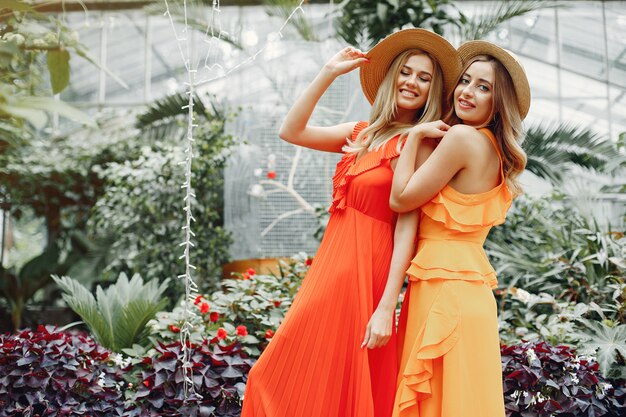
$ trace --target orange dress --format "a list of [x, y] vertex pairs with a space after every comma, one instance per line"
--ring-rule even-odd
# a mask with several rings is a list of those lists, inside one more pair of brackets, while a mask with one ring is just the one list
[[[370, 350], [360, 347], [369, 320], [382, 295], [387, 281], [393, 248], [393, 234], [397, 215], [388, 208], [393, 172], [389, 162], [398, 156], [396, 137], [377, 150], [368, 152], [356, 160], [354, 153], [346, 153], [338, 163], [333, 181], [333, 201], [330, 209], [331, 215], [325, 233], [314, 260], [286, 317], [269, 344], [249, 373], [241, 417], [388, 417], [392, 411], [397, 377], [397, 348], [395, 334], [385, 347]], [[352, 139], [366, 126], [366, 122], [358, 122], [353, 132]]]
[[421, 207], [417, 252], [408, 270], [409, 286], [404, 300], [398, 328], [398, 343], [400, 351], [400, 367], [393, 417], [505, 417], [496, 302], [491, 289], [497, 284], [495, 273], [483, 249], [483, 244], [492, 226], [503, 223], [512, 200], [502, 169], [502, 160], [495, 137], [487, 128], [479, 130], [489, 138], [496, 149], [501, 162], [501, 183], [490, 191], [478, 194], [463, 194], [446, 185], [431, 201]]

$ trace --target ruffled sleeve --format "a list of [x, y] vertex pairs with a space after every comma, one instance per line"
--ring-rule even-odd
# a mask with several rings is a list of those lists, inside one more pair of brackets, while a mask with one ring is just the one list
[[[346, 152], [338, 163], [333, 178], [333, 201], [328, 211], [332, 213], [337, 209], [345, 209], [347, 188], [352, 179], [362, 173], [380, 166], [383, 162], [399, 156], [397, 143], [398, 136], [390, 140], [377, 150], [369, 151], [356, 160], [356, 153]], [[350, 138], [354, 141], [362, 130], [369, 125], [367, 122], [357, 122]]]

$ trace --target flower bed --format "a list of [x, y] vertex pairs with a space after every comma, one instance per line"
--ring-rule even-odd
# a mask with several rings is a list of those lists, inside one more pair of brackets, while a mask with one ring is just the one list
[[0, 416], [74, 416], [78, 415], [93, 416], [122, 416], [124, 407], [123, 390], [125, 385], [122, 375], [122, 370], [110, 361], [110, 352], [99, 346], [89, 337], [57, 331], [50, 327], [39, 326], [37, 331], [24, 330], [19, 333], [10, 335], [0, 335]]
[[530, 417], [569, 416], [573, 417], [596, 416], [617, 417], [623, 415], [625, 396], [622, 380], [621, 386], [615, 387], [601, 376], [598, 363], [590, 358], [576, 355], [575, 350], [566, 346], [552, 346], [544, 342], [526, 343], [518, 345], [503, 346], [501, 350], [502, 357], [504, 389], [507, 417]]

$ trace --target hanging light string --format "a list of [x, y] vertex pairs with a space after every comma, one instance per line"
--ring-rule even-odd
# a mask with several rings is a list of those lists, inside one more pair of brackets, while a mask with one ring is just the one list
[[[215, 43], [216, 42], [222, 39], [222, 35], [228, 35], [228, 33], [221, 30], [221, 24], [217, 37], [214, 36], [213, 29], [211, 29], [211, 38], [207, 40], [207, 37], [203, 38], [203, 42], [210, 44], [209, 51], [206, 56], [204, 68], [211, 72], [219, 68], [223, 73], [204, 79], [198, 81], [197, 86], [209, 83], [228, 76], [233, 72], [246, 65], [256, 60], [259, 55], [264, 52], [267, 47], [267, 43], [253, 54], [241, 62], [227, 70], [222, 65], [214, 63], [209, 65], [210, 53]], [[304, 14], [304, 10], [302, 7], [305, 1], [306, 0], [301, 0], [283, 23], [278, 31], [270, 34], [268, 37], [275, 39], [283, 39], [283, 31], [298, 11]], [[214, 0], [214, 10], [219, 14], [219, 0], [218, 2], [218, 9], [215, 10], [215, 5], [216, 1]]]
[[[193, 379], [193, 365], [190, 346], [190, 337], [193, 330], [192, 320], [196, 315], [192, 308], [199, 289], [193, 278], [192, 273], [196, 268], [190, 261], [191, 248], [195, 246], [192, 240], [195, 236], [192, 230], [192, 223], [196, 221], [192, 213], [192, 201], [195, 197], [191, 181], [194, 152], [193, 146], [194, 142], [193, 132], [197, 125], [193, 110], [196, 99], [196, 88], [202, 84], [226, 77], [236, 70], [249, 63], [253, 62], [259, 54], [266, 50], [264, 46], [244, 61], [227, 70], [218, 62], [210, 63], [211, 53], [228, 33], [221, 29], [219, 0], [213, 0], [210, 19], [202, 41], [208, 45], [208, 51], [203, 64], [203, 68], [211, 72], [217, 69], [223, 74], [200, 81], [196, 80], [199, 64], [192, 67], [192, 51], [187, 14], [187, 0], [183, 0], [184, 26], [178, 34], [169, 5], [168, 0], [164, 0], [165, 8], [164, 16], [168, 18], [182, 59], [187, 73], [187, 80], [184, 84], [186, 89], [187, 104], [181, 108], [187, 111], [187, 125], [185, 159], [178, 164], [184, 165], [184, 174], [185, 180], [181, 187], [184, 191], [184, 205], [183, 210], [185, 214], [184, 224], [182, 228], [184, 235], [184, 240], [179, 246], [183, 247], [183, 253], [178, 259], [184, 259], [185, 265], [185, 273], [177, 276], [184, 281], [185, 291], [183, 323], [180, 327], [180, 340], [182, 352], [183, 390], [185, 402], [190, 398], [203, 398], [195, 390]], [[279, 40], [283, 37], [282, 32], [297, 11], [304, 13], [302, 6], [305, 0], [302, 0], [283, 23], [277, 33]]]

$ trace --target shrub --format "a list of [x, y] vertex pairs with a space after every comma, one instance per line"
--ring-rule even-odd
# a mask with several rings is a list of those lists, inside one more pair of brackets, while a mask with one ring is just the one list
[[570, 417], [598, 416], [615, 417], [623, 415], [625, 395], [623, 386], [615, 387], [599, 374], [599, 365], [592, 359], [577, 355], [574, 349], [564, 346], [552, 346], [544, 342], [527, 342], [520, 345], [502, 346], [502, 358], [504, 393], [507, 417], [531, 417], [566, 416]]
[[[607, 378], [622, 379], [626, 377], [626, 369], [624, 361], [626, 357], [626, 326], [608, 318], [604, 309], [594, 303], [587, 304], [555, 299], [552, 295], [546, 293], [536, 294], [514, 287], [498, 292], [500, 299], [499, 329], [501, 341], [505, 343], [515, 343], [522, 338], [527, 341], [536, 341], [543, 340], [553, 345], [566, 345], [576, 347], [579, 353], [593, 355], [599, 364], [602, 375]], [[620, 303], [616, 295], [615, 306]]]
[[122, 389], [124, 385], [120, 368], [113, 366], [110, 356], [110, 352], [97, 345], [91, 338], [59, 331], [51, 327], [39, 326], [38, 331], [24, 330], [14, 335], [0, 335], [0, 416], [74, 416], [78, 415], [93, 416], [121, 416], [124, 408]]
[[[195, 299], [194, 315], [190, 320], [193, 330], [190, 336], [191, 342], [200, 343], [205, 338], [211, 339], [217, 337], [222, 346], [237, 342], [241, 343], [244, 351], [253, 357], [258, 357], [282, 321], [293, 300], [312, 261], [304, 253], [293, 257], [287, 262], [281, 262], [279, 275], [259, 275], [252, 269], [231, 279], [227, 279], [222, 282], [224, 290], [215, 292], [209, 296], [200, 296]], [[171, 312], [158, 312], [156, 319], [149, 322], [155, 336], [162, 341], [169, 342], [178, 339], [184, 316], [184, 307], [182, 303]]]
[[[96, 236], [105, 237], [112, 242], [109, 248], [110, 261], [105, 268], [105, 276], [116, 276], [119, 272], [140, 273], [147, 280], [180, 275], [183, 265], [179, 257], [183, 252], [179, 245], [185, 235], [181, 231], [183, 215], [182, 206], [183, 194], [179, 186], [185, 182], [184, 171], [179, 163], [185, 159], [185, 152], [179, 141], [186, 135], [186, 128], [178, 127], [174, 132], [164, 129], [171, 124], [167, 122], [156, 138], [151, 138], [151, 146], [137, 146], [139, 153], [135, 158], [102, 166], [98, 173], [104, 181], [104, 192], [95, 205], [88, 220], [88, 230]], [[225, 116], [218, 114], [198, 115], [199, 126], [194, 130], [194, 155], [191, 181], [195, 196], [192, 202], [195, 232], [193, 252], [196, 282], [204, 289], [214, 288], [221, 273], [221, 265], [227, 262], [229, 257], [228, 251], [231, 241], [230, 235], [223, 227], [223, 172], [232, 138], [225, 133]], [[151, 134], [146, 129], [142, 130], [140, 144], [144, 144]], [[177, 122], [171, 122], [174, 129]]]
[[501, 285], [509, 287], [519, 287], [534, 293], [547, 293], [559, 300], [586, 304], [595, 303], [607, 311], [610, 320], [624, 323], [623, 297], [626, 293], [626, 265], [625, 258], [626, 238], [623, 232], [611, 231], [584, 217], [577, 208], [557, 194], [548, 198], [533, 199], [525, 197], [516, 199], [505, 224], [492, 230], [486, 242], [486, 250], [496, 268]]
[[155, 316], [156, 312], [165, 306], [167, 301], [163, 296], [169, 282], [169, 278], [160, 284], [155, 280], [145, 283], [138, 273], [129, 280], [125, 273], [121, 273], [116, 283], [104, 290], [98, 285], [95, 297], [79, 282], [68, 277], [52, 277], [64, 292], [63, 298], [70, 307], [80, 316], [101, 345], [107, 348], [117, 352], [130, 347], [135, 343], [147, 344], [148, 330], [146, 326], [149, 320]]
[[254, 362], [243, 353], [238, 342], [224, 347], [217, 343], [217, 338], [210, 341], [205, 340], [199, 345], [189, 344], [193, 366], [193, 385], [197, 396], [191, 397], [184, 403], [182, 363], [183, 356], [181, 343], [161, 344], [155, 347], [155, 354], [144, 359], [134, 370], [138, 389], [131, 397], [136, 406], [127, 416], [203, 416], [238, 417], [241, 411], [241, 401], [248, 373]]

